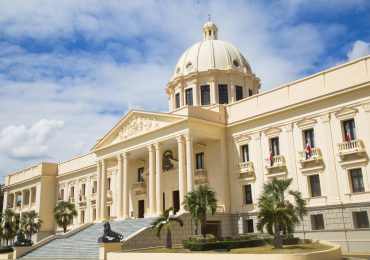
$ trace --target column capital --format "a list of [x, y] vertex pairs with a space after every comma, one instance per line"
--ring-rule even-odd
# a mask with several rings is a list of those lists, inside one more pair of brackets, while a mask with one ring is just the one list
[[370, 112], [370, 103], [366, 103], [368, 104], [364, 104], [363, 107], [364, 111], [366, 112]]
[[128, 159], [130, 154], [127, 152], [125, 152], [121, 154], [123, 159]]
[[251, 135], [254, 140], [259, 140], [261, 137], [261, 133], [259, 132], [255, 132], [257, 133], [254, 133]]
[[192, 141], [193, 139], [193, 135], [190, 133], [188, 133], [184, 135], [186, 141]]
[[148, 152], [152, 152], [154, 149], [154, 145], [153, 144], [149, 144], [148, 146], [147, 144], [147, 149], [150, 151]]
[[101, 159], [103, 160], [100, 160], [101, 165], [104, 166], [106, 165], [105, 159]]
[[163, 148], [163, 143], [159, 142], [158, 142], [154, 144], [154, 146], [156, 150], [161, 150], [159, 149]]
[[183, 140], [183, 136], [181, 135], [179, 136], [177, 136], [176, 139], [178, 143], [181, 143]]
[[116, 156], [118, 160], [118, 161], [122, 161], [122, 154], [120, 154], [116, 155]]
[[329, 113], [327, 114], [320, 115], [322, 116], [320, 118], [323, 123], [329, 122], [330, 120], [330, 114]]
[[287, 123], [289, 124], [284, 125], [283, 129], [287, 132], [291, 132], [293, 129], [293, 124], [291, 123]]

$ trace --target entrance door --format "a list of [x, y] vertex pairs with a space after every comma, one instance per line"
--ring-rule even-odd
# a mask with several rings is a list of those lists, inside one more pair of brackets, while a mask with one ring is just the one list
[[222, 237], [221, 230], [221, 221], [207, 221], [206, 224], [206, 233], [208, 234], [212, 234], [218, 239]]
[[178, 190], [174, 191], [172, 193], [173, 204], [174, 214], [175, 214], [179, 211], [180, 207], [180, 203], [179, 192]]
[[139, 200], [138, 203], [138, 218], [144, 218], [144, 200]]

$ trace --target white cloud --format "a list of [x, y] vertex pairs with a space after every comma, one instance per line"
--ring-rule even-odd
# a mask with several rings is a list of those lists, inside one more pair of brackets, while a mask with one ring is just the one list
[[370, 54], [370, 43], [360, 40], [355, 41], [352, 48], [347, 54], [348, 58], [348, 60], [353, 60]]
[[47, 156], [48, 148], [48, 142], [53, 136], [57, 131], [61, 130], [64, 126], [64, 122], [60, 120], [50, 120], [42, 119], [35, 123], [28, 129], [25, 125], [11, 125], [4, 128], [0, 133], [0, 150], [7, 154], [10, 158], [18, 160], [26, 160], [44, 157]]

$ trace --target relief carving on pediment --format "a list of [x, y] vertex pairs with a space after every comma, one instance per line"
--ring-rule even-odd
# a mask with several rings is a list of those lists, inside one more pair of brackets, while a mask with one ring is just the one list
[[118, 134], [118, 137], [121, 141], [128, 138], [139, 135], [140, 134], [148, 132], [151, 130], [158, 128], [160, 126], [159, 121], [155, 118], [157, 117], [149, 116], [133, 116], [131, 120], [126, 123], [121, 129]]

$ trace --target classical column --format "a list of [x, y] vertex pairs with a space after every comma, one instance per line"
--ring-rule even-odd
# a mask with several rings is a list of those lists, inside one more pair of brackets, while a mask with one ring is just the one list
[[293, 127], [292, 123], [288, 123], [283, 127], [284, 131], [286, 148], [285, 161], [286, 159], [286, 166], [291, 177], [293, 177], [292, 187], [296, 190], [299, 190], [299, 182], [297, 174], [297, 162], [296, 153], [294, 145]]
[[213, 80], [210, 84], [210, 93], [211, 97], [210, 104], [212, 105], [216, 103], [218, 103], [217, 96], [217, 85], [215, 81]]
[[156, 210], [155, 203], [155, 151], [153, 145], [149, 145], [148, 147], [149, 151], [149, 214], [151, 215], [155, 214]]
[[104, 220], [106, 219], [107, 215], [107, 174], [106, 165], [104, 160], [101, 161], [102, 171], [101, 190], [101, 219]]
[[162, 201], [162, 192], [161, 185], [162, 165], [162, 157], [161, 159], [162, 151], [162, 146], [160, 143], [156, 143], [155, 146], [155, 150], [156, 150], [155, 154], [156, 164], [156, 205], [157, 209], [156, 214], [159, 215], [162, 213], [163, 204]]
[[185, 172], [185, 159], [184, 148], [184, 144], [182, 136], [178, 136], [180, 137], [177, 137], [178, 147], [178, 162], [179, 182], [179, 187], [180, 207], [180, 211], [184, 211], [183, 207], [183, 203], [182, 205], [184, 199], [186, 187]]
[[16, 202], [17, 195], [18, 194], [14, 193], [13, 200], [13, 210], [15, 210], [16, 206], [16, 204], [17, 200]]
[[197, 85], [197, 83], [195, 83], [195, 85], [193, 87], [193, 106], [198, 106], [200, 102], [199, 101], [199, 97], [198, 93], [199, 89]]
[[127, 153], [124, 153], [123, 156], [123, 218], [127, 219], [130, 217], [129, 212], [129, 194], [128, 175], [128, 166], [129, 168], [128, 162], [129, 162]]
[[117, 155], [118, 164], [117, 181], [117, 218], [122, 218], [122, 207], [123, 199], [122, 201], [123, 195], [123, 180], [122, 161], [122, 157], [119, 153], [119, 155]]
[[96, 219], [99, 220], [101, 219], [101, 164], [99, 160], [97, 163], [97, 182], [96, 199]]
[[22, 209], [24, 205], [25, 192], [23, 189], [21, 192], [22, 197], [21, 198], [21, 209]]
[[187, 188], [187, 192], [191, 192], [193, 188], [193, 168], [194, 170], [193, 163], [193, 157], [194, 159], [193, 150], [193, 139], [191, 135], [189, 134], [188, 133], [185, 137], [186, 143], [186, 170]]
[[6, 191], [4, 191], [3, 207], [3, 211], [8, 208], [8, 192]]

